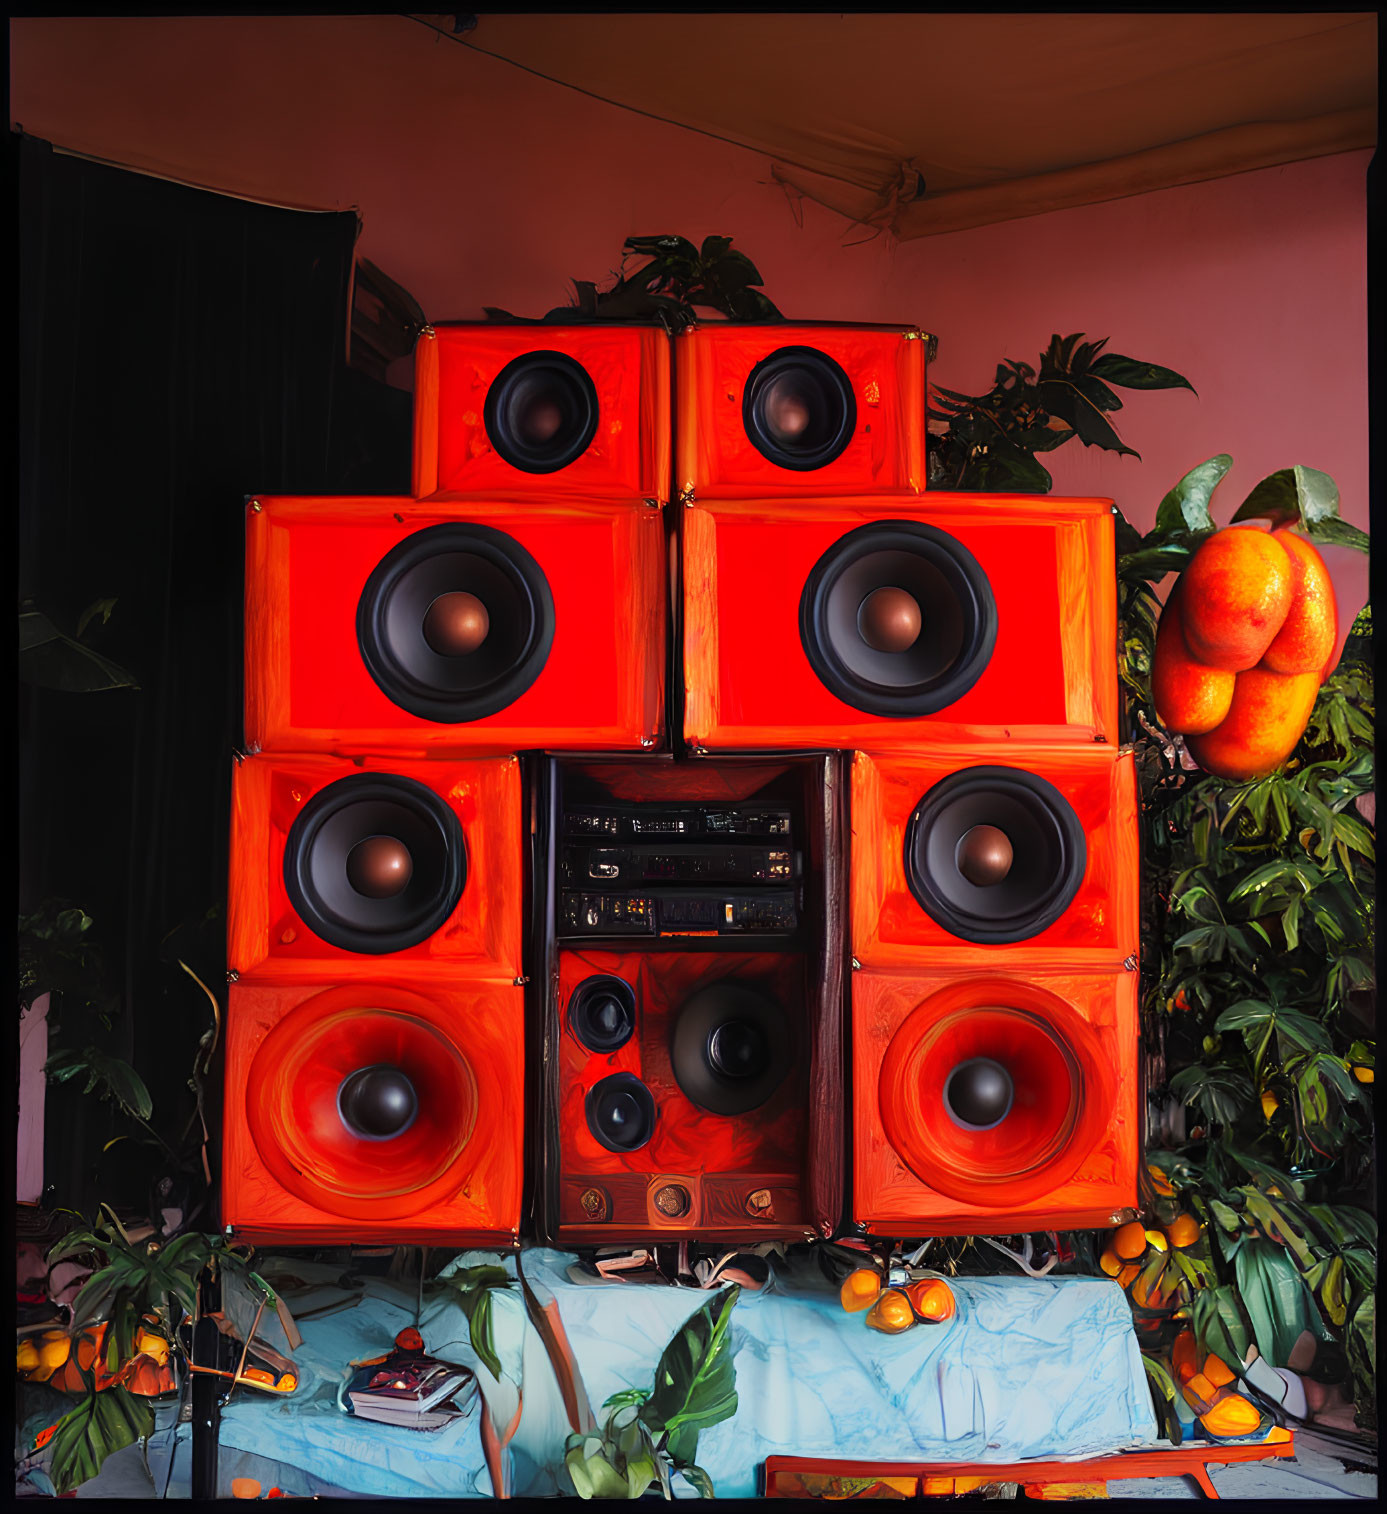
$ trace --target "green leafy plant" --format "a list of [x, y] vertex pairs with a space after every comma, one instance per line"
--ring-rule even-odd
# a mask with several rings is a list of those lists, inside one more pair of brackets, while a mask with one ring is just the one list
[[1007, 358], [997, 366], [994, 386], [983, 395], [968, 395], [934, 385], [931, 390], [939, 408], [929, 411], [930, 418], [948, 423], [943, 431], [929, 437], [931, 487], [964, 490], [1011, 490], [1026, 493], [1046, 493], [1054, 482], [1037, 457], [1077, 437], [1083, 444], [1134, 456], [1140, 455], [1123, 443], [1110, 417], [1123, 404], [1112, 386], [1141, 390], [1193, 388], [1187, 379], [1170, 369], [1102, 350], [1109, 339], [1085, 343], [1078, 332], [1064, 337], [1054, 334], [1037, 367]]
[[493, 1343], [491, 1301], [494, 1290], [511, 1288], [513, 1281], [503, 1266], [479, 1265], [462, 1269], [436, 1281], [436, 1285], [456, 1294], [469, 1324], [470, 1343], [478, 1358], [497, 1380], [502, 1376], [502, 1368]]
[[675, 1333], [656, 1366], [652, 1389], [632, 1388], [613, 1395], [602, 1406], [610, 1411], [600, 1432], [570, 1434], [565, 1446], [565, 1466], [581, 1498], [640, 1498], [657, 1479], [666, 1500], [673, 1497], [671, 1478], [677, 1471], [705, 1498], [715, 1497], [711, 1478], [695, 1462], [699, 1432], [736, 1414], [735, 1361], [729, 1337], [731, 1313], [741, 1289], [733, 1284], [705, 1304]]
[[[1211, 499], [1233, 460], [1222, 453], [1188, 472], [1162, 500], [1153, 529], [1144, 536], [1118, 522], [1121, 670], [1142, 798], [1143, 1035], [1166, 1075], [1148, 1094], [1173, 1098], [1189, 1110], [1189, 1137], [1179, 1148], [1148, 1153], [1174, 1191], [1146, 1206], [1165, 1222], [1183, 1207], [1206, 1224], [1210, 1272], [1193, 1291], [1188, 1315], [1201, 1345], [1237, 1369], [1250, 1345], [1279, 1365], [1304, 1330], [1339, 1342], [1347, 1355], [1360, 1417], [1374, 1413], [1376, 1221], [1351, 1199], [1371, 1185], [1373, 1027], [1364, 1002], [1374, 989], [1375, 780], [1371, 612], [1357, 616], [1337, 667], [1325, 681], [1301, 743], [1280, 770], [1259, 779], [1234, 783], [1199, 771], [1177, 738], [1162, 728], [1149, 693], [1159, 602], [1154, 586], [1167, 572], [1178, 571], [1215, 529]], [[1338, 489], [1328, 474], [1296, 466], [1258, 483], [1231, 518], [1295, 525], [1313, 541], [1366, 549], [1368, 537], [1338, 515]]]
[[[699, 247], [680, 236], [628, 237], [623, 245], [623, 259], [610, 288], [600, 291], [594, 281], [574, 280], [574, 301], [546, 312], [544, 322], [605, 321], [657, 321], [675, 332], [696, 321], [698, 308], [712, 309], [735, 321], [764, 321], [784, 318], [760, 288], [764, 281], [755, 265], [744, 253], [733, 249], [731, 236], [708, 236]], [[486, 306], [485, 313], [491, 320], [514, 321], [520, 319], [501, 309]], [[628, 273], [626, 264], [631, 256], [647, 260]]]

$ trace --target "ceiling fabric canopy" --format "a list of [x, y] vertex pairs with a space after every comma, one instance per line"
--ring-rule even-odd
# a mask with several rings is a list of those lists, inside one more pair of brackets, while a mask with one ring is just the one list
[[688, 14], [415, 16], [455, 41], [600, 99], [766, 154], [793, 204], [801, 194], [865, 224], [911, 239], [1375, 145], [1377, 20], [1372, 12], [1260, 14]]

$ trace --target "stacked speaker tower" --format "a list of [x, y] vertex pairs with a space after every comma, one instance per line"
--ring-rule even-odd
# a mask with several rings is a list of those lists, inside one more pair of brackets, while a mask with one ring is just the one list
[[917, 329], [832, 325], [693, 325], [672, 340], [650, 327], [517, 325], [427, 327], [417, 349], [412, 497], [252, 500], [247, 507], [246, 752], [234, 774], [223, 1220], [250, 1239], [513, 1243], [524, 1228], [555, 1244], [828, 1235], [842, 1228], [900, 1237], [1103, 1225], [1135, 1201], [1138, 1154], [1136, 793], [1131, 755], [1118, 750], [1113, 520], [1110, 501], [925, 492], [926, 339]]

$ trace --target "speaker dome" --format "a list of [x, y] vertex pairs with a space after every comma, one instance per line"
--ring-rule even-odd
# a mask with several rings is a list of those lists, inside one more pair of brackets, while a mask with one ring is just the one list
[[726, 1115], [743, 1114], [765, 1103], [784, 1079], [793, 1059], [789, 1023], [783, 1007], [764, 993], [728, 978], [693, 993], [676, 1015], [671, 1040], [671, 1063], [677, 1083], [691, 1102], [714, 1113]]
[[1049, 990], [1023, 982], [975, 979], [942, 988], [921, 1004], [901, 1023], [882, 1061], [878, 1089], [883, 1128], [893, 1149], [921, 1181], [959, 1202], [997, 1206], [1034, 1200], [1067, 1180], [1106, 1132], [1115, 1098], [1114, 1073], [1099, 1036], [1074, 1008]]
[[817, 470], [836, 459], [848, 445], [856, 426], [856, 406], [849, 379], [839, 364], [823, 352], [809, 346], [789, 346], [772, 352], [753, 367], [743, 393], [743, 422], [748, 438], [762, 455], [778, 466], [799, 471]]
[[476, 1078], [461, 1049], [439, 1022], [442, 1013], [425, 998], [388, 986], [331, 989], [298, 1005], [266, 1037], [253, 1059], [244, 1095], [247, 1122], [258, 1153], [274, 1177], [289, 1192], [330, 1214], [384, 1220], [404, 1218], [450, 1196], [466, 1179], [462, 1156], [473, 1134], [477, 1109]]
[[624, 1046], [634, 1033], [636, 1022], [636, 1003], [634, 991], [628, 982], [612, 975], [598, 974], [584, 980], [574, 989], [569, 1002], [568, 1016], [570, 1026], [582, 1045], [595, 1053], [611, 1053]]
[[394, 704], [418, 717], [440, 723], [462, 723], [490, 716], [512, 704], [536, 681], [549, 655], [555, 630], [553, 596], [540, 566], [521, 544], [506, 533], [478, 523], [442, 523], [411, 534], [387, 554], [370, 574], [357, 606], [357, 642], [370, 676]]
[[585, 1115], [589, 1131], [604, 1148], [619, 1153], [628, 1153], [639, 1149], [648, 1143], [654, 1133], [656, 1114], [654, 1098], [646, 1084], [630, 1072], [619, 1072], [603, 1078], [590, 1089], [585, 1100]]
[[1018, 942], [1041, 933], [1061, 917], [1081, 887], [1087, 864], [1087, 845], [1081, 821], [1066, 797], [1047, 780], [1023, 770], [991, 765], [965, 768], [936, 783], [923, 797], [905, 828], [905, 874], [912, 895], [929, 916], [952, 934], [968, 941], [992, 944]]
[[918, 521], [879, 521], [860, 526], [842, 536], [822, 555], [807, 578], [800, 601], [800, 638], [806, 655], [818, 678], [837, 698], [866, 713], [897, 718], [917, 718], [938, 712], [962, 697], [980, 678], [992, 654], [997, 632], [997, 609], [986, 574], [966, 547], [948, 533]]
[[288, 832], [284, 855], [284, 879], [290, 901], [306, 926], [327, 943], [342, 949], [371, 954], [399, 952], [421, 943], [440, 928], [456, 908], [466, 881], [466, 849], [460, 821], [439, 794], [415, 780], [392, 774], [358, 774], [332, 782], [305, 804]]
[[523, 354], [506, 364], [489, 388], [482, 416], [486, 432], [497, 453], [509, 463], [527, 473], [548, 474], [568, 466], [585, 452], [596, 434], [599, 416], [598, 394], [589, 373], [574, 359], [560, 352], [544, 350]]

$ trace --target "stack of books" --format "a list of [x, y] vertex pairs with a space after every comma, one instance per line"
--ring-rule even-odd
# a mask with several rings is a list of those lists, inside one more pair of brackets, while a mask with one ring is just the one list
[[363, 1365], [347, 1388], [354, 1415], [379, 1422], [402, 1425], [419, 1430], [434, 1430], [468, 1414], [477, 1391], [476, 1377], [469, 1368], [446, 1363], [424, 1355], [405, 1357], [392, 1353], [386, 1361]]

